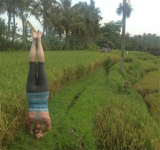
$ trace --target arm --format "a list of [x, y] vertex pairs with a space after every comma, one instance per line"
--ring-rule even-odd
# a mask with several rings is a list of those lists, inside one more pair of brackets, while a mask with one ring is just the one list
[[46, 121], [45, 126], [46, 124], [46, 133], [50, 132], [48, 131], [51, 130], [51, 119], [50, 118]]
[[32, 125], [31, 127], [32, 123], [33, 122], [30, 122], [28, 117], [26, 117], [26, 121], [27, 127], [30, 133], [34, 133], [32, 131]]
[[42, 133], [36, 134], [37, 139], [38, 138], [40, 138], [47, 134], [51, 129], [51, 119], [49, 118], [45, 121], [44, 122], [44, 123], [46, 127], [46, 133], [40, 134]]

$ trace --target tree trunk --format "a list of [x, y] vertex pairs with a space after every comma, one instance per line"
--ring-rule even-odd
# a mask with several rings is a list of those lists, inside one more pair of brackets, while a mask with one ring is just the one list
[[[123, 21], [122, 34], [121, 48], [121, 56], [120, 69], [122, 72], [123, 68], [124, 57], [125, 43], [125, 35], [126, 21], [126, 14], [124, 10], [123, 11]], [[125, 4], [124, 5], [125, 1], [124, 3], [125, 0], [123, 0], [123, 7]]]
[[8, 35], [10, 32], [10, 26], [11, 18], [11, 14], [9, 10], [8, 13], [8, 33], [6, 39], [8, 40], [9, 35]]
[[21, 17], [22, 25], [22, 33], [23, 31], [22, 36], [23, 40], [25, 36], [25, 32], [24, 27], [25, 29], [24, 24], [24, 20], [23, 15], [24, 17], [23, 11], [21, 11], [22, 19]]
[[43, 32], [42, 37], [44, 40], [45, 34], [45, 22], [44, 20], [43, 27]]
[[68, 31], [68, 27], [66, 30], [66, 36], [67, 48], [69, 44], [69, 42]]
[[15, 14], [13, 12], [13, 35], [12, 42], [16, 41], [15, 40], [15, 33], [16, 29], [15, 18]]
[[24, 20], [22, 18], [22, 26], [23, 30], [22, 28], [23, 32], [23, 39], [25, 37], [25, 33], [24, 26]]
[[75, 48], [75, 43], [76, 31], [74, 32], [74, 36], [73, 47], [73, 51]]
[[62, 33], [60, 29], [59, 34], [59, 39], [61, 43], [62, 37]]
[[48, 47], [48, 29], [46, 25], [46, 44]]

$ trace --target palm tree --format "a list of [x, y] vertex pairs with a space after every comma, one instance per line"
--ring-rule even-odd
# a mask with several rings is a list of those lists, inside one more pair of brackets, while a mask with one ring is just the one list
[[95, 43], [97, 37], [100, 33], [100, 23], [99, 23], [101, 19], [102, 21], [102, 17], [100, 15], [101, 11], [100, 13], [100, 9], [95, 7], [95, 1], [94, 0], [90, 0], [90, 6], [89, 4], [90, 12], [92, 15], [93, 21], [94, 19], [93, 30], [93, 40], [91, 40]]
[[10, 1], [1, 0], [0, 3], [2, 12], [1, 10], [2, 15], [4, 12], [7, 12], [8, 18], [8, 33], [6, 37], [7, 41], [9, 36], [8, 34], [10, 33], [11, 16], [12, 12], [12, 0]]
[[2, 15], [4, 12], [7, 12], [8, 18], [8, 33], [6, 37], [7, 41], [9, 37], [9, 36], [11, 33], [11, 20], [13, 17], [13, 21], [12, 25], [13, 23], [12, 30], [12, 41], [13, 43], [15, 39], [16, 25], [15, 19], [17, 12], [17, 6], [18, 0], [8, 0], [10, 1], [1, 0], [0, 3], [2, 12], [1, 10]]
[[26, 37], [25, 32], [25, 24], [27, 23], [27, 19], [29, 15], [29, 11], [30, 13], [32, 9], [30, 6], [30, 4], [34, 1], [30, 0], [23, 0], [23, 3], [20, 2], [20, 1], [17, 3], [17, 7], [18, 9], [16, 13], [16, 18], [17, 16], [20, 20], [21, 18], [22, 24], [22, 38], [25, 38]]
[[77, 30], [85, 30], [85, 25], [84, 21], [85, 21], [84, 17], [79, 11], [79, 6], [80, 5], [76, 4], [73, 6], [71, 6], [71, 0], [60, 0], [59, 6], [58, 17], [59, 18], [55, 17], [58, 19], [55, 19], [56, 26], [57, 30], [59, 27], [60, 31], [64, 30], [66, 35], [66, 39], [65, 40], [67, 44], [67, 48], [69, 45], [69, 35], [70, 35], [74, 33], [74, 37], [76, 36]]
[[120, 3], [118, 9], [117, 7], [117, 11], [116, 11], [118, 15], [121, 15], [123, 13], [122, 23], [123, 23], [122, 31], [122, 35], [121, 50], [121, 56], [120, 69], [122, 72], [123, 66], [124, 55], [125, 45], [125, 36], [126, 22], [126, 17], [129, 18], [133, 9], [132, 8], [130, 4], [130, 1], [128, 0], [123, 0], [123, 4]]

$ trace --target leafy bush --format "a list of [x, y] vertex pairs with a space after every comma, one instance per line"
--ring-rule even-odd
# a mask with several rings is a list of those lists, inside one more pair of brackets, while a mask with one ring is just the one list
[[111, 58], [109, 57], [103, 62], [102, 66], [105, 72], [106, 77], [107, 75], [107, 82], [108, 80], [109, 73], [113, 70], [113, 67], [116, 62], [115, 60], [111, 60]]
[[130, 58], [126, 57], [125, 59], [124, 57], [124, 62], [127, 62], [128, 63], [133, 61], [133, 58]]
[[102, 49], [98, 46], [94, 44], [89, 44], [91, 45], [87, 45], [87, 49], [85, 50], [96, 51], [100, 50]]

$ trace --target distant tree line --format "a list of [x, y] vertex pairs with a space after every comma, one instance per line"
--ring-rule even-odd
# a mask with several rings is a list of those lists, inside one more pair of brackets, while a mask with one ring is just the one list
[[144, 33], [143, 35], [136, 35], [132, 36], [128, 33], [126, 33], [126, 50], [130, 50], [137, 51], [146, 52], [156, 55], [160, 55], [160, 36], [159, 36], [155, 34], [147, 33], [149, 34]]
[[[155, 34], [147, 33], [149, 34], [144, 33], [143, 35], [132, 35], [128, 33], [126, 33], [125, 36], [125, 50], [130, 51], [136, 51], [147, 52], [156, 55], [160, 55], [160, 36], [159, 36]], [[115, 22], [111, 21], [112, 22], [106, 23], [100, 28], [101, 33], [101, 37], [97, 39], [96, 44], [100, 46], [105, 43], [107, 43], [112, 46], [110, 47], [116, 49], [121, 49], [121, 34], [122, 22], [120, 21]]]
[[[7, 11], [8, 18], [7, 31], [3, 32], [3, 36], [7, 41], [8, 44], [6, 44], [0, 47], [4, 50], [7, 48], [6, 45], [13, 45], [15, 41], [23, 42], [23, 44], [29, 41], [31, 34], [30, 28], [28, 22], [28, 18], [33, 15], [39, 22], [43, 28], [43, 44], [46, 49], [53, 49], [57, 50], [62, 49], [83, 49], [89, 44], [95, 43], [100, 33], [100, 23], [99, 23], [102, 18], [100, 15], [100, 9], [95, 7], [95, 3], [94, 0], [90, 0], [90, 4], [80, 2], [72, 7], [71, 0], [60, 0], [60, 2], [53, 0], [25, 0], [21, 1], [17, 0], [10, 0], [8, 1], [4, 0], [0, 0], [0, 14], [2, 15]], [[19, 29], [16, 23], [16, 17], [20, 18], [22, 22], [22, 29]], [[22, 35], [17, 34], [21, 30]]]

